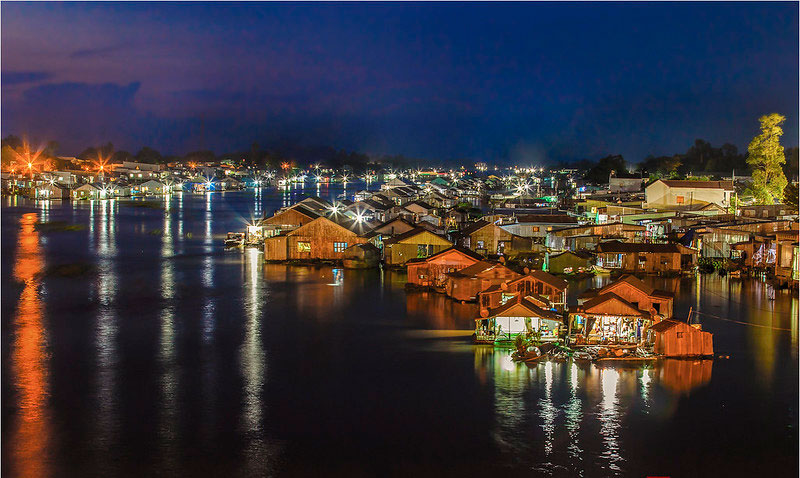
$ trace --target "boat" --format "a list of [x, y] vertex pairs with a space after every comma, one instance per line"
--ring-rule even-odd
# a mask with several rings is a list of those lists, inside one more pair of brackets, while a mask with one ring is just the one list
[[596, 265], [594, 265], [589, 269], [596, 274], [610, 274], [612, 271], [603, 267]]
[[244, 245], [245, 239], [245, 233], [228, 232], [225, 241], [225, 247], [227, 248], [240, 247]]

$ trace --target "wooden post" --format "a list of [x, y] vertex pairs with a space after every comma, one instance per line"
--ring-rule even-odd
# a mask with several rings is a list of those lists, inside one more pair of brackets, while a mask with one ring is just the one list
[[692, 308], [690, 305], [690, 308], [687, 319], [687, 324], [690, 324], [691, 320], [692, 312]]

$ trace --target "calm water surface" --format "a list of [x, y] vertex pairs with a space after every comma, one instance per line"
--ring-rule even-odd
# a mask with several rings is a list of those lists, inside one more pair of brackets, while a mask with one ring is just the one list
[[[453, 303], [434, 293], [406, 293], [404, 273], [265, 265], [258, 251], [223, 251], [224, 233], [242, 229], [247, 221], [295, 200], [302, 191], [180, 194], [153, 207], [134, 207], [122, 201], [47, 203], [2, 198], [2, 471], [4, 476], [472, 476], [493, 473], [509, 476], [798, 476], [798, 300], [781, 290], [769, 301], [766, 284], [711, 276], [681, 279], [649, 279], [651, 285], [676, 292], [676, 316], [685, 317], [690, 307], [700, 311], [704, 329], [713, 332], [716, 352], [731, 358], [708, 361], [666, 361], [654, 367], [604, 367], [546, 363], [530, 367], [512, 363], [505, 352], [469, 343], [476, 305]], [[76, 231], [39, 231], [33, 225], [41, 221], [64, 221], [84, 227]], [[571, 299], [586, 287], [601, 285], [607, 278], [570, 284]], [[319, 192], [328, 198], [341, 192], [332, 189]], [[722, 321], [719, 316], [753, 325]]]

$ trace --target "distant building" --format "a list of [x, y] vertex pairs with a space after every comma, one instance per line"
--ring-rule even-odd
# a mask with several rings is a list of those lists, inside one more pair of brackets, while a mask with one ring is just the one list
[[687, 207], [712, 203], [722, 207], [728, 207], [731, 203], [731, 198], [734, 193], [733, 181], [703, 181], [669, 180], [660, 179], [645, 187], [645, 208], [664, 208]]
[[609, 179], [609, 188], [611, 193], [630, 192], [637, 192], [642, 191], [644, 183], [647, 180], [639, 175], [617, 173], [615, 175], [613, 171]]

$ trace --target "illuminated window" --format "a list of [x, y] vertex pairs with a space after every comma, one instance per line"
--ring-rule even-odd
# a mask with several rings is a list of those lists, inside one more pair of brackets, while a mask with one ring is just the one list
[[679, 204], [683, 204], [684, 202], [684, 196], [677, 196], [676, 199], [676, 203]]
[[345, 242], [334, 242], [334, 252], [343, 252], [347, 247], [347, 243]]
[[297, 248], [298, 252], [311, 252], [311, 246], [310, 242], [298, 242], [297, 244]]

